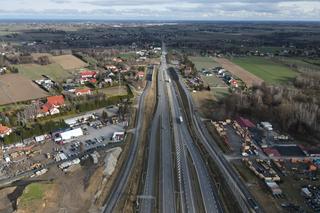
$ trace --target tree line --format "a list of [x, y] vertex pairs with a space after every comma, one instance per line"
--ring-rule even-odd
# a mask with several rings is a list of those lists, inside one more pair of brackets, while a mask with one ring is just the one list
[[320, 73], [313, 73], [307, 72], [296, 77], [293, 83], [293, 87], [283, 86], [276, 86], [263, 84], [259, 86], [254, 86], [251, 91], [234, 93], [229, 97], [223, 100], [222, 104], [225, 109], [227, 116], [231, 116], [244, 115], [256, 118], [260, 120], [264, 120], [273, 122], [279, 126], [283, 130], [292, 133], [297, 136], [310, 136], [309, 139], [316, 141], [320, 139], [320, 97], [319, 93], [320, 89]]

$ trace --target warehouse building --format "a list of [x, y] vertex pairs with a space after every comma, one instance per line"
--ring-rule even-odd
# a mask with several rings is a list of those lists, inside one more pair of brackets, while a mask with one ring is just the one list
[[55, 142], [59, 142], [64, 141], [64, 142], [71, 139], [79, 137], [84, 135], [84, 134], [81, 128], [77, 128], [75, 129], [69, 130], [59, 133], [57, 137], [54, 138]]

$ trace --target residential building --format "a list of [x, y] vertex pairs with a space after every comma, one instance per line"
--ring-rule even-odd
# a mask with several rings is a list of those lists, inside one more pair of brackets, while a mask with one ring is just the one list
[[87, 88], [82, 88], [84, 89], [76, 89], [74, 93], [75, 93], [76, 96], [89, 95], [91, 95], [91, 89]]
[[97, 72], [95, 71], [86, 70], [88, 71], [84, 71], [80, 72], [81, 78], [95, 78], [97, 74]]
[[6, 136], [10, 135], [12, 133], [12, 129], [8, 127], [1, 124], [0, 125], [0, 137], [3, 138]]
[[47, 103], [54, 106], [60, 107], [65, 105], [64, 97], [61, 95], [57, 95], [59, 96], [53, 96], [47, 97]]
[[115, 57], [117, 58], [113, 58], [112, 61], [118, 63], [120, 63], [124, 61], [119, 57]]
[[114, 72], [118, 72], [118, 68], [114, 65], [106, 65], [105, 67], [106, 69]]
[[104, 79], [104, 82], [111, 84], [113, 83], [113, 82], [112, 78], [108, 77]]
[[80, 84], [84, 85], [87, 81], [88, 82], [93, 83], [93, 84], [97, 82], [98, 81], [94, 78], [81, 78], [80, 80]]
[[57, 106], [49, 104], [50, 103], [48, 103], [44, 104], [41, 108], [41, 113], [39, 113], [37, 117], [41, 117], [49, 115], [53, 115], [61, 113], [60, 112], [60, 111]]
[[65, 98], [61, 95], [57, 96], [53, 96], [47, 97], [47, 101], [43, 106], [42, 104], [41, 109], [37, 116], [38, 117], [43, 117], [48, 115], [52, 115], [59, 114], [60, 112], [59, 108], [65, 105], [64, 99]]
[[141, 79], [143, 79], [145, 74], [144, 72], [140, 71], [136, 74], [136, 78]]

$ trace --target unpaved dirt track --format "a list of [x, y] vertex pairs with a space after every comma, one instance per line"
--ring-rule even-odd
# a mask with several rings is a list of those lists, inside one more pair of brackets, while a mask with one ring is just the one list
[[222, 67], [230, 72], [241, 79], [247, 86], [247, 87], [251, 87], [254, 85], [260, 85], [263, 81], [262, 79], [249, 72], [241, 67], [233, 63], [227, 59], [223, 58], [214, 58], [215, 61], [219, 63]]

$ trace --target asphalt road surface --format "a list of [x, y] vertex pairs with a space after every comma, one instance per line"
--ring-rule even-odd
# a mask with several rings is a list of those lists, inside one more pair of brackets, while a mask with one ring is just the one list
[[[140, 198], [140, 212], [154, 212], [155, 203], [157, 200], [157, 196], [155, 191], [156, 183], [156, 169], [159, 164], [157, 161], [157, 152], [160, 152], [160, 189], [159, 196], [161, 212], [170, 213], [176, 213], [174, 185], [174, 177], [172, 157], [172, 140], [170, 128], [170, 122], [168, 102], [165, 88], [166, 80], [164, 74], [167, 68], [165, 61], [166, 52], [164, 50], [161, 57], [161, 65], [159, 69], [157, 86], [158, 88], [158, 99], [156, 111], [152, 122], [149, 140], [148, 161], [146, 174], [144, 184], [143, 194]], [[157, 140], [160, 132], [160, 150], [157, 150]]]
[[244, 212], [263, 212], [261, 207], [251, 194], [248, 189], [243, 182], [240, 177], [233, 169], [229, 163], [225, 158], [222, 152], [215, 141], [213, 140], [197, 112], [193, 108], [193, 101], [191, 96], [188, 90], [183, 82], [180, 82], [185, 93], [188, 99], [188, 103], [190, 107], [190, 111], [188, 112], [191, 116], [193, 125], [197, 131], [200, 139], [209, 154], [215, 161], [220, 170], [224, 176], [232, 191], [233, 191], [240, 206]]
[[124, 165], [119, 173], [120, 175], [117, 177], [109, 195], [103, 211], [104, 213], [108, 213], [113, 212], [119, 201], [124, 192], [125, 189], [134, 164], [137, 153], [137, 149], [140, 141], [140, 136], [142, 125], [142, 123], [144, 119], [144, 107], [145, 97], [149, 89], [150, 89], [151, 81], [147, 81], [147, 84], [143, 92], [139, 98], [139, 109], [137, 114], [136, 125], [133, 141], [131, 144], [130, 149], [128, 155], [128, 159], [126, 160]]
[[[180, 136], [180, 140], [183, 147], [184, 145], [190, 154], [195, 170], [197, 174], [201, 194], [204, 207], [206, 212], [223, 212], [219, 202], [219, 198], [214, 195], [218, 194], [213, 191], [214, 189], [212, 185], [208, 170], [207, 171], [206, 165], [202, 158], [198, 149], [195, 145], [193, 140], [188, 129], [186, 122], [180, 122], [178, 126], [179, 126], [177, 134]], [[172, 103], [174, 110], [176, 118], [183, 115], [182, 107], [179, 102], [173, 84], [170, 84], [170, 88], [172, 100]]]
[[[181, 150], [178, 155], [182, 156], [179, 163], [181, 164], [183, 176], [182, 178], [183, 182], [182, 187], [179, 192], [183, 194], [182, 208], [183, 212], [199, 212], [199, 210], [195, 204], [195, 196], [200, 196], [194, 194], [194, 191], [188, 167], [186, 158], [187, 152], [190, 154], [196, 173], [200, 189], [203, 204], [205, 212], [223, 212], [217, 194], [214, 190], [209, 173], [198, 149], [195, 145], [188, 128], [186, 122], [180, 120], [179, 118], [180, 116], [184, 117], [183, 108], [182, 104], [179, 102], [177, 93], [173, 84], [172, 81], [167, 81], [167, 88], [173, 121], [173, 129], [175, 137], [176, 143], [178, 143]], [[166, 76], [168, 76], [167, 69], [166, 71]], [[179, 176], [179, 167], [178, 169], [178, 178]], [[162, 62], [166, 64], [166, 61]]]

